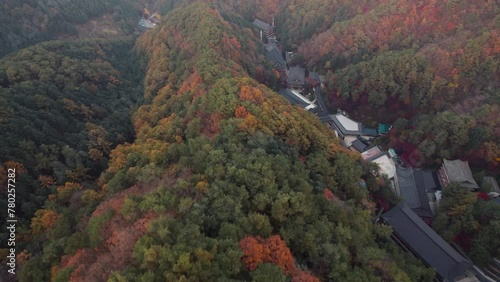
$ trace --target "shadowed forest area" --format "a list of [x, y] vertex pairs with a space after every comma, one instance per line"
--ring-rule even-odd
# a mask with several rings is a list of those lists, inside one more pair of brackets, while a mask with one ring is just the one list
[[[374, 223], [382, 197], [391, 207], [401, 201], [393, 193], [387, 177], [376, 174], [377, 166], [363, 161], [360, 154], [343, 147], [335, 134], [311, 113], [289, 103], [275, 91], [279, 75], [265, 59], [265, 51], [251, 22], [256, 18], [270, 22], [275, 18], [277, 38], [284, 49], [300, 52], [300, 64], [327, 75], [323, 94], [330, 111], [347, 110], [367, 124], [388, 123], [394, 126], [381, 142], [402, 154], [417, 156], [421, 167], [439, 167], [443, 158], [469, 160], [476, 177], [500, 174], [500, 121], [498, 5], [495, 1], [382, 1], [304, 0], [199, 1], [192, 0], [4, 1], [0, 5], [0, 103], [0, 206], [7, 206], [7, 170], [16, 169], [16, 275], [9, 275], [3, 261], [0, 276], [16, 281], [432, 281], [437, 273], [391, 241], [392, 227]], [[448, 242], [473, 231], [477, 236], [467, 239], [466, 252], [477, 265], [488, 265], [499, 253], [500, 206], [484, 201], [455, 185], [443, 194], [443, 203], [433, 226]], [[145, 10], [162, 15], [157, 26], [142, 33], [136, 26]], [[120, 32], [104, 34], [81, 31], [103, 19]], [[1, 209], [0, 242], [7, 240], [7, 209]], [[9, 247], [1, 245], [0, 261], [7, 257]]]

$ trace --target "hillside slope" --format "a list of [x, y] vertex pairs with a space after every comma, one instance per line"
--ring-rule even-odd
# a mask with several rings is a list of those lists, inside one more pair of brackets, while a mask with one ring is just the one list
[[112, 14], [116, 29], [124, 31], [122, 35], [131, 32], [138, 18], [137, 12], [128, 1], [120, 0], [105, 0], [101, 1], [87, 0], [74, 2], [66, 0], [52, 1], [44, 0], [40, 1], [30, 0], [7, 0], [0, 2], [0, 58], [9, 53], [40, 42], [56, 39], [60, 37], [77, 37], [78, 33], [77, 26], [85, 23], [94, 18], [106, 13]]
[[[6, 134], [0, 141], [0, 168], [3, 176], [4, 170], [14, 166], [19, 168], [19, 187], [16, 192], [16, 198], [18, 202], [17, 215], [22, 218], [25, 229], [29, 226], [24, 220], [29, 220], [43, 204], [49, 194], [55, 191], [54, 185], [70, 182], [92, 183], [107, 166], [109, 152], [117, 144], [132, 140], [134, 134], [130, 122], [132, 111], [140, 100], [141, 88], [136, 86], [139, 81], [135, 71], [129, 68], [133, 63], [130, 56], [133, 41], [127, 39], [109, 40], [93, 40], [68, 43], [60, 41], [44, 43], [25, 49], [0, 60], [0, 102], [2, 106], [0, 113], [0, 130]], [[7, 192], [6, 178], [2, 176], [0, 180], [0, 191]], [[7, 193], [2, 193], [0, 200], [2, 204], [7, 204]], [[3, 209], [0, 214], [6, 217], [7, 210]], [[1, 233], [2, 238], [7, 235], [4, 228]]]
[[[83, 188], [74, 183], [55, 191], [31, 223], [33, 240], [24, 253], [20, 281], [48, 281], [51, 277], [58, 281], [216, 281], [286, 280], [301, 281], [333, 280], [338, 281], [431, 281], [434, 273], [413, 258], [398, 252], [388, 238], [390, 229], [370, 223], [374, 204], [369, 200], [369, 192], [384, 189], [357, 155], [342, 148], [332, 133], [311, 114], [292, 106], [277, 94], [249, 77], [262, 62], [252, 32], [226, 20], [206, 4], [196, 3], [171, 13], [162, 26], [142, 36], [136, 43], [136, 51], [149, 61], [144, 86], [145, 103], [135, 113], [133, 118], [135, 137], [134, 143], [119, 145], [110, 153], [111, 161], [96, 190]], [[358, 185], [362, 178], [368, 185], [368, 190]]]
[[500, 35], [498, 31], [499, 7], [496, 1], [371, 1], [346, 2], [330, 0], [304, 4], [297, 0], [282, 11], [278, 28], [287, 45], [296, 46], [309, 66], [327, 75], [327, 94], [332, 110], [341, 108], [366, 123], [380, 122], [393, 123], [399, 118], [398, 127], [393, 130], [388, 143], [401, 153], [414, 155], [413, 166], [440, 164], [441, 158], [461, 158], [469, 160], [473, 165], [492, 171], [500, 172], [500, 162], [494, 156], [498, 156], [500, 149], [498, 145], [500, 117], [497, 113], [500, 105], [499, 77]]

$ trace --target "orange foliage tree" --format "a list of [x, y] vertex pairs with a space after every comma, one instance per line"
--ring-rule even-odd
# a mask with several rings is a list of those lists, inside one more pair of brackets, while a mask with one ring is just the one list
[[238, 106], [235, 111], [235, 117], [238, 118], [245, 118], [247, 117], [249, 113], [248, 112], [244, 106]]
[[264, 100], [263, 93], [257, 88], [256, 88], [244, 85], [246, 86], [242, 86], [240, 92], [239, 97], [241, 101], [249, 101], [253, 102], [257, 104], [262, 104]]
[[273, 235], [266, 239], [259, 237], [247, 236], [241, 240], [239, 244], [244, 254], [242, 261], [250, 271], [255, 270], [260, 263], [271, 263], [281, 268], [286, 275], [292, 276], [292, 281], [304, 281], [311, 282], [320, 280], [306, 272], [298, 270], [295, 264], [293, 256], [291, 252], [279, 235]]
[[251, 236], [247, 236], [241, 240], [239, 244], [241, 249], [245, 253], [242, 259], [248, 269], [252, 271], [256, 269], [259, 263], [263, 261], [263, 247], [258, 240]]
[[263, 242], [266, 250], [264, 259], [268, 262], [272, 263], [278, 266], [283, 270], [285, 274], [289, 275], [293, 275], [297, 270], [295, 264], [294, 259], [291, 252], [286, 245], [286, 243], [281, 239], [279, 235], [273, 235], [267, 239]]

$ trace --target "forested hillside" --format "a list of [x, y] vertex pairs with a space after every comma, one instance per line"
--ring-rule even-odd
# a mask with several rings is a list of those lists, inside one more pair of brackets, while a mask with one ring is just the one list
[[500, 99], [498, 80], [499, 48], [498, 17], [498, 3], [494, 1], [353, 1], [292, 1], [280, 15], [279, 34], [290, 49], [296, 46], [309, 66], [327, 74], [328, 84], [327, 93], [332, 109], [340, 107], [359, 117], [364, 116], [365, 122], [379, 121], [393, 123], [399, 118], [398, 127], [392, 133], [390, 144], [402, 152], [403, 148], [414, 151], [418, 158], [430, 164], [443, 158], [465, 158], [482, 167], [499, 172], [500, 164], [496, 157], [500, 154], [500, 148], [497, 142], [500, 132], [496, 129], [500, 123], [499, 109]]
[[[11, 52], [19, 50], [37, 43], [55, 39], [96, 38], [105, 38], [137, 34], [136, 26], [142, 12], [147, 10], [151, 13], [157, 13], [165, 15], [174, 8], [184, 7], [197, 1], [195, 0], [83, 0], [79, 1], [61, 0], [57, 1], [45, 0], [5, 0], [0, 3], [0, 58]], [[213, 0], [208, 2], [219, 10], [223, 15], [230, 15], [236, 12], [247, 20], [252, 20], [256, 16], [267, 19], [278, 13], [278, 0], [268, 1], [259, 0], [239, 1], [235, 0], [229, 1], [221, 1]], [[90, 25], [86, 26], [90, 21], [94, 22]]]
[[[99, 188], [95, 189], [73, 182], [52, 189], [48, 199], [32, 220], [21, 259], [21, 281], [121, 281], [213, 281], [218, 279], [236, 281], [316, 281], [323, 280], [350, 281], [431, 281], [434, 273], [409, 255], [401, 253], [389, 239], [390, 229], [370, 222], [375, 208], [369, 193], [385, 189], [358, 156], [342, 148], [332, 134], [311, 114], [292, 106], [277, 94], [250, 77], [262, 62], [252, 31], [224, 19], [217, 11], [206, 4], [197, 3], [173, 12], [161, 27], [147, 33], [136, 42], [135, 50], [148, 64], [144, 82], [145, 102], [133, 115], [135, 141], [119, 145], [111, 151], [109, 167], [99, 180]], [[360, 187], [360, 180], [365, 180], [367, 188]]]
[[129, 33], [133, 31], [133, 27], [136, 23], [138, 19], [138, 14], [136, 10], [129, 1], [121, 0], [102, 0], [96, 1], [92, 0], [74, 1], [66, 0], [54, 1], [44, 0], [40, 1], [32, 0], [5, 0], [0, 3], [0, 58], [9, 53], [39, 42], [55, 39], [59, 37], [78, 37], [77, 25], [86, 23], [90, 19], [108, 13], [113, 15], [113, 20], [117, 29], [121, 29], [125, 33]]
[[[320, 122], [317, 116], [291, 104], [271, 89], [279, 83], [252, 22], [256, 17], [270, 23], [275, 16], [280, 47], [301, 53], [295, 59], [326, 76], [325, 94], [332, 112], [340, 107], [365, 124], [392, 123], [394, 128], [380, 142], [395, 149], [412, 166], [436, 166], [444, 158], [462, 158], [488, 172], [500, 172], [500, 123], [498, 3], [491, 1], [295, 0], [204, 1], [190, 0], [21, 1], [5, 0], [0, 5], [0, 154], [0, 191], [7, 191], [6, 170], [16, 167], [17, 275], [7, 275], [4, 260], [9, 249], [0, 249], [0, 277], [22, 281], [366, 281], [433, 281], [436, 272], [400, 249], [389, 238], [392, 228], [372, 222], [377, 214], [376, 202], [388, 208], [398, 201], [385, 177], [376, 175], [377, 167], [361, 160], [360, 155], [343, 147], [333, 131]], [[465, 239], [467, 251], [477, 263], [486, 265], [498, 254], [496, 241], [498, 217], [493, 201], [485, 201], [452, 185], [445, 194], [433, 227], [449, 241]], [[79, 27], [108, 14], [127, 36], [79, 40], [74, 36]], [[144, 9], [162, 14], [158, 26], [142, 34], [131, 32]], [[7, 206], [6, 193], [0, 194], [0, 206]], [[0, 232], [2, 243], [10, 234]], [[0, 217], [8, 218], [3, 208]]]
[[[71, 193], [73, 188], [91, 185], [107, 167], [108, 155], [117, 144], [133, 140], [134, 135], [131, 123], [131, 115], [142, 99], [142, 88], [140, 84], [140, 77], [131, 57], [132, 40], [93, 40], [68, 43], [63, 41], [42, 43], [6, 57], [0, 60], [0, 100], [1, 108], [0, 129], [3, 133], [0, 143], [0, 171], [2, 171], [0, 200], [3, 206], [7, 206], [7, 188], [5, 174], [8, 168], [18, 167], [18, 186], [16, 190], [17, 214], [20, 220], [19, 236], [29, 241], [30, 235], [29, 231], [30, 219], [43, 204], [49, 195], [57, 190]], [[2, 241], [8, 236], [2, 222]], [[7, 219], [7, 209], [1, 209], [1, 216]]]

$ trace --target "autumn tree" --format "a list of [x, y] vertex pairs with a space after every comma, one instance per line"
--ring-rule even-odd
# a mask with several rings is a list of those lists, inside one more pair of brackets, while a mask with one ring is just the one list
[[60, 215], [54, 211], [52, 210], [45, 209], [41, 209], [35, 212], [35, 216], [31, 221], [31, 228], [33, 235], [37, 235], [48, 230], [49, 230], [54, 227], [55, 222], [59, 219]]

